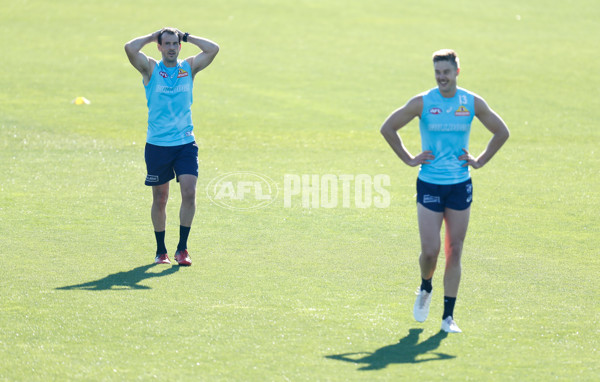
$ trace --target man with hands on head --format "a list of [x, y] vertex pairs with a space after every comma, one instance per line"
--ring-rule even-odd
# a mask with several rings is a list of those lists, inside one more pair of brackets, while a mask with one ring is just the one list
[[[196, 208], [196, 186], [199, 168], [198, 161], [198, 147], [195, 142], [192, 119], [191, 107], [193, 100], [193, 82], [196, 74], [210, 65], [219, 51], [219, 46], [210, 40], [182, 32], [174, 28], [164, 28], [151, 34], [136, 38], [126, 43], [124, 48], [130, 62], [142, 75], [148, 106], [148, 124], [145, 154], [147, 173], [145, 184], [152, 187], [153, 200], [151, 212], [157, 247], [155, 264], [171, 264], [165, 244], [166, 209], [169, 193], [169, 183], [174, 177], [180, 184], [182, 200], [180, 210], [180, 235], [175, 258], [179, 265], [191, 266], [191, 259], [187, 250], [187, 241]], [[182, 41], [193, 44], [200, 49], [200, 53], [182, 60], [178, 60]], [[146, 45], [155, 42], [162, 57], [160, 61], [146, 55], [140, 50]]]

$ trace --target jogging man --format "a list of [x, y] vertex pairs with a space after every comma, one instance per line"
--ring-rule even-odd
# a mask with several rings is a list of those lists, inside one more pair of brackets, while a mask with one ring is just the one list
[[[505, 123], [487, 104], [480, 96], [457, 86], [457, 78], [460, 72], [459, 59], [454, 51], [446, 49], [433, 53], [433, 62], [437, 87], [416, 96], [390, 115], [381, 127], [381, 133], [400, 159], [409, 166], [420, 166], [417, 182], [417, 209], [421, 248], [419, 260], [421, 275], [421, 285], [418, 291], [413, 313], [417, 321], [424, 322], [428, 315], [432, 292], [432, 281], [441, 245], [441, 226], [445, 222], [445, 245], [446, 265], [444, 277], [444, 308], [441, 329], [450, 333], [461, 332], [454, 319], [454, 309], [461, 276], [461, 256], [468, 225], [473, 192], [469, 166], [478, 169], [485, 165], [509, 138], [509, 131]], [[476, 116], [493, 135], [485, 150], [477, 158], [470, 154], [468, 147], [472, 118]], [[415, 157], [406, 149], [397, 131], [419, 116], [422, 151]]]
[[[157, 246], [155, 264], [171, 264], [165, 244], [166, 209], [169, 193], [169, 183], [174, 177], [180, 184], [182, 200], [180, 210], [180, 238], [174, 258], [181, 266], [191, 266], [191, 259], [187, 250], [187, 241], [196, 208], [196, 186], [198, 174], [198, 148], [194, 139], [191, 111], [193, 99], [193, 81], [197, 73], [205, 68], [213, 61], [219, 50], [219, 46], [212, 41], [185, 33], [173, 28], [164, 28], [151, 34], [133, 39], [125, 45], [125, 50], [130, 62], [142, 74], [148, 106], [148, 125], [145, 155], [147, 174], [145, 185], [152, 186], [153, 200], [151, 215]], [[182, 40], [198, 46], [201, 52], [184, 60], [178, 60]], [[153, 42], [157, 43], [163, 59], [157, 61], [141, 52], [144, 46]]]

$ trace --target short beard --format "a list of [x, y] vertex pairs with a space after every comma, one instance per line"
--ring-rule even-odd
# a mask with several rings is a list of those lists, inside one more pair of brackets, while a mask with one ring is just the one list
[[176, 54], [172, 60], [167, 56], [169, 55], [164, 55], [163, 58], [163, 62], [166, 63], [177, 63], [178, 61], [178, 55]]

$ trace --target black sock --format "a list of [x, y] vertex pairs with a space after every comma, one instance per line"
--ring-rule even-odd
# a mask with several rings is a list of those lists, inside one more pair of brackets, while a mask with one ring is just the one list
[[156, 255], [168, 253], [165, 245], [165, 231], [161, 231], [163, 232], [155, 232], [156, 241], [157, 245], [157, 248]]
[[456, 297], [451, 297], [445, 296], [444, 299], [444, 311], [442, 319], [444, 319], [448, 317], [449, 316], [453, 316], [453, 312], [456, 300]]
[[432, 278], [431, 278], [427, 280], [422, 278], [422, 283], [420, 288], [421, 290], [425, 290], [427, 293], [431, 293], [432, 289]]
[[181, 251], [187, 249], [187, 241], [191, 227], [187, 227], [183, 226], [180, 225], [180, 239], [177, 248], [178, 251]]

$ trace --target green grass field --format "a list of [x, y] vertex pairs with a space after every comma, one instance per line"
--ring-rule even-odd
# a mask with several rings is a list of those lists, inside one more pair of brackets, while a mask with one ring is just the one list
[[[595, 0], [559, 2], [501, 0], [444, 2], [428, 0], [418, 2], [338, 0], [181, 1], [174, 4], [156, 1], [14, 1], [2, 5], [0, 28], [3, 38], [0, 104], [0, 253], [4, 269], [0, 278], [0, 381], [55, 381], [214, 380], [243, 381], [450, 380], [497, 381], [596, 380], [600, 374], [600, 304], [599, 134], [597, 112], [600, 108], [597, 38], [600, 33], [600, 8]], [[455, 314], [464, 334], [441, 336], [443, 255], [434, 278], [435, 294], [429, 321], [419, 325], [411, 314], [417, 284], [419, 247], [414, 198], [417, 170], [400, 163], [378, 131], [386, 116], [412, 96], [435, 85], [429, 55], [444, 46], [454, 48], [462, 58], [459, 85], [481, 94], [509, 125], [513, 136], [488, 166], [473, 172], [475, 199], [463, 260], [463, 277]], [[197, 214], [188, 245], [195, 264], [189, 268], [152, 265], [155, 247], [150, 218], [151, 191], [142, 184], [146, 175], [143, 154], [147, 109], [140, 75], [130, 66], [123, 50], [124, 42], [168, 25], [215, 40], [222, 49], [212, 66], [196, 77], [193, 112], [200, 155]], [[285, 174], [386, 174], [390, 176], [390, 208], [303, 208], [298, 198], [285, 209], [281, 193]], [[228, 172], [255, 171], [274, 180], [280, 188], [279, 198], [266, 208], [244, 211], [218, 207], [204, 193], [209, 181]], [[172, 183], [166, 245], [173, 254], [178, 236], [179, 186]], [[478, 122], [473, 125], [471, 150], [480, 153], [490, 136]], [[420, 148], [416, 121], [401, 132], [413, 154]], [[74, 106], [70, 101], [80, 95], [92, 100], [89, 106]], [[155, 46], [145, 47], [144, 52], [159, 58]], [[182, 58], [196, 52], [184, 45]]]

